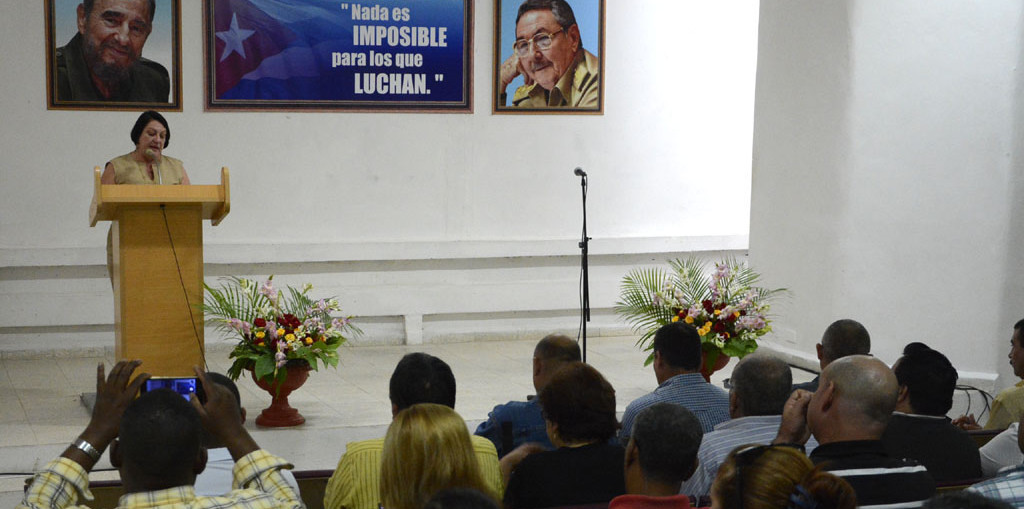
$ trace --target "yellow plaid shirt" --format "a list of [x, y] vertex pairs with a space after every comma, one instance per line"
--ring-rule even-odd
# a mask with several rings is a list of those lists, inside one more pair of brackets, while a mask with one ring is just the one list
[[[157, 491], [126, 494], [120, 498], [118, 508], [226, 509], [231, 508], [259, 509], [266, 508], [305, 508], [297, 491], [290, 487], [280, 472], [282, 468], [293, 468], [287, 461], [261, 449], [244, 456], [235, 463], [233, 474], [233, 486], [235, 490], [224, 496], [210, 497], [197, 497], [192, 486], [181, 486]], [[93, 496], [88, 489], [88, 474], [77, 462], [61, 457], [48, 463], [42, 472], [37, 473], [18, 509], [45, 509], [88, 508], [77, 504], [80, 496], [86, 500], [92, 500]]]

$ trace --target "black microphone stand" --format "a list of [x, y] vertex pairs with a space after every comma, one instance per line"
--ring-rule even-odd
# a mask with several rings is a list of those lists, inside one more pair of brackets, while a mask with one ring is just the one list
[[582, 289], [581, 316], [582, 348], [582, 361], [586, 363], [587, 341], [587, 324], [590, 320], [589, 283], [588, 258], [588, 249], [590, 237], [587, 236], [587, 216], [586, 211], [587, 185], [587, 176], [583, 169], [577, 168], [574, 173], [581, 177], [582, 200], [583, 210], [583, 217], [582, 240], [577, 244], [581, 250], [581, 266], [582, 278], [581, 285]]

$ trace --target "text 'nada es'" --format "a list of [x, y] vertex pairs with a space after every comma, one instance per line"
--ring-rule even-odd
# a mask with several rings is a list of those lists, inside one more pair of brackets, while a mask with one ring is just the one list
[[408, 7], [395, 7], [390, 10], [386, 7], [378, 5], [368, 6], [363, 6], [360, 4], [351, 4], [351, 15], [353, 20], [361, 20], [384, 21], [392, 20], [397, 21], [408, 21], [410, 14]]

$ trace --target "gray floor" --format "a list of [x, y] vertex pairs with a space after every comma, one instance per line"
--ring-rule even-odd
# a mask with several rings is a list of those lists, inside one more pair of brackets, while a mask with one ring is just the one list
[[[440, 357], [450, 364], [458, 381], [457, 410], [472, 428], [497, 404], [532, 394], [531, 359], [535, 340], [521, 341], [496, 341], [405, 346], [362, 346], [342, 349], [340, 367], [312, 373], [306, 384], [292, 395], [289, 401], [308, 419], [304, 425], [288, 429], [261, 429], [251, 421], [271, 399], [249, 379], [239, 379], [242, 401], [250, 416], [247, 426], [261, 446], [291, 460], [298, 469], [333, 469], [349, 441], [382, 436], [391, 418], [387, 387], [389, 376], [398, 360], [406, 353], [420, 350]], [[71, 350], [3, 359], [0, 377], [0, 476], [0, 506], [11, 507], [18, 503], [25, 476], [57, 455], [82, 431], [90, 416], [80, 401], [81, 393], [95, 391], [95, 368], [101, 360], [109, 366], [114, 360]], [[634, 337], [597, 337], [588, 339], [588, 362], [600, 370], [615, 388], [619, 413], [629, 402], [657, 386], [652, 370], [643, 366], [644, 355], [634, 347]], [[209, 352], [210, 370], [224, 372], [229, 364], [226, 352]], [[720, 386], [730, 372], [735, 360], [711, 379]], [[799, 381], [809, 380], [811, 375], [794, 369], [794, 378]], [[116, 472], [97, 472], [95, 479], [116, 477]], [[97, 468], [110, 469], [106, 453]]]

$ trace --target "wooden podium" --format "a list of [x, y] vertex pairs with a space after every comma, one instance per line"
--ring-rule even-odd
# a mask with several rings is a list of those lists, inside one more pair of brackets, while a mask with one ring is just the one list
[[95, 170], [95, 192], [90, 208], [90, 227], [100, 221], [111, 221], [113, 255], [112, 280], [115, 303], [115, 355], [117, 360], [142, 359], [141, 370], [155, 376], [193, 377], [192, 365], [204, 366], [204, 316], [199, 307], [203, 299], [203, 219], [210, 219], [215, 226], [229, 213], [229, 169], [221, 168], [221, 185], [101, 185], [101, 168]]

